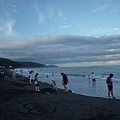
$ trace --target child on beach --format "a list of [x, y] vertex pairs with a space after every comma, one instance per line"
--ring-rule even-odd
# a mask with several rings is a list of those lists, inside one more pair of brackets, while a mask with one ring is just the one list
[[34, 71], [30, 71], [29, 74], [30, 85], [31, 83], [32, 85], [32, 80], [34, 80], [33, 73], [34, 75]]
[[56, 82], [53, 78], [52, 80], [53, 84], [53, 89], [58, 90]]
[[40, 88], [38, 82], [38, 75], [40, 74], [36, 73], [35, 76], [34, 83], [35, 87], [35, 91], [40, 91]]

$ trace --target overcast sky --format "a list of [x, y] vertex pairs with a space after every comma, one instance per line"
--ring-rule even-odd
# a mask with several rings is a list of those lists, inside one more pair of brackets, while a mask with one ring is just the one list
[[84, 66], [107, 65], [115, 65], [120, 64], [120, 0], [0, 0], [0, 57], [4, 58], [8, 58], [12, 60], [32, 62], [36, 62], [48, 65], [54, 65], [66, 67], [73, 66]]

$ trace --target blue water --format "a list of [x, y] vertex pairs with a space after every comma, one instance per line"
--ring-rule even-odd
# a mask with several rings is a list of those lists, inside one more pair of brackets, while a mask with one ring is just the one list
[[[54, 79], [58, 82], [57, 83], [58, 88], [64, 89], [61, 83], [62, 82], [62, 78], [60, 74], [61, 72], [65, 72], [63, 73], [67, 74], [69, 81], [68, 85], [67, 85], [69, 90], [72, 90], [73, 93], [80, 94], [88, 96], [100, 97], [104, 98], [108, 98], [107, 93], [107, 87], [106, 82], [105, 82], [107, 77], [108, 77], [111, 72], [112, 74], [113, 72], [114, 76], [112, 80], [113, 80], [113, 84], [114, 88], [113, 87], [114, 92], [114, 96], [118, 99], [120, 99], [120, 92], [119, 94], [120, 88], [120, 75], [119, 71], [120, 66], [97, 66], [93, 67], [70, 67], [62, 68], [64, 67], [46, 68], [42, 68], [28, 69], [30, 70], [34, 70], [34, 71], [39, 73], [39, 80], [43, 82], [48, 82], [46, 83], [52, 84], [52, 79]], [[93, 71], [95, 74], [96, 79], [96, 83], [94, 85], [93, 83], [90, 77], [90, 80], [88, 75], [92, 75], [91, 74]], [[24, 75], [28, 75], [27, 69], [23, 69], [24, 71]], [[47, 76], [49, 77], [46, 77]]]

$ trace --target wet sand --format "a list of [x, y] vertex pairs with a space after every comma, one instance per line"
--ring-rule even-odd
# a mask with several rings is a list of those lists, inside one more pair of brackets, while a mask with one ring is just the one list
[[69, 91], [68, 93], [64, 93], [62, 89], [60, 89], [56, 91], [52, 89], [52, 85], [46, 84], [48, 83], [39, 82], [40, 87], [42, 91], [38, 92], [34, 91], [34, 84], [29, 85], [29, 79], [24, 77], [20, 79], [19, 75], [16, 80], [13, 80], [11, 76], [10, 75], [8, 79], [3, 80], [0, 76], [0, 120], [120, 120], [120, 102], [119, 100], [115, 100], [103, 98], [88, 97], [86, 96], [74, 94]]

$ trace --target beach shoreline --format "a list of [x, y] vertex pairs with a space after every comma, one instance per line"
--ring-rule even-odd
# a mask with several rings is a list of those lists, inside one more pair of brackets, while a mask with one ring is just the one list
[[45, 83], [39, 81], [39, 86], [40, 84], [41, 91], [39, 92], [34, 91], [34, 84], [30, 85], [29, 83], [29, 79], [26, 77], [20, 78], [18, 75], [16, 80], [13, 80], [11, 76], [9, 79], [2, 79], [0, 76], [0, 120], [44, 120], [94, 120], [119, 120], [120, 118], [120, 112], [119, 114], [120, 108], [120, 102], [119, 100], [115, 100], [104, 98], [90, 97], [82, 95], [74, 94], [70, 91], [67, 93], [62, 92], [65, 90], [61, 89], [58, 89], [60, 90], [56, 91], [52, 89], [52, 85]]

